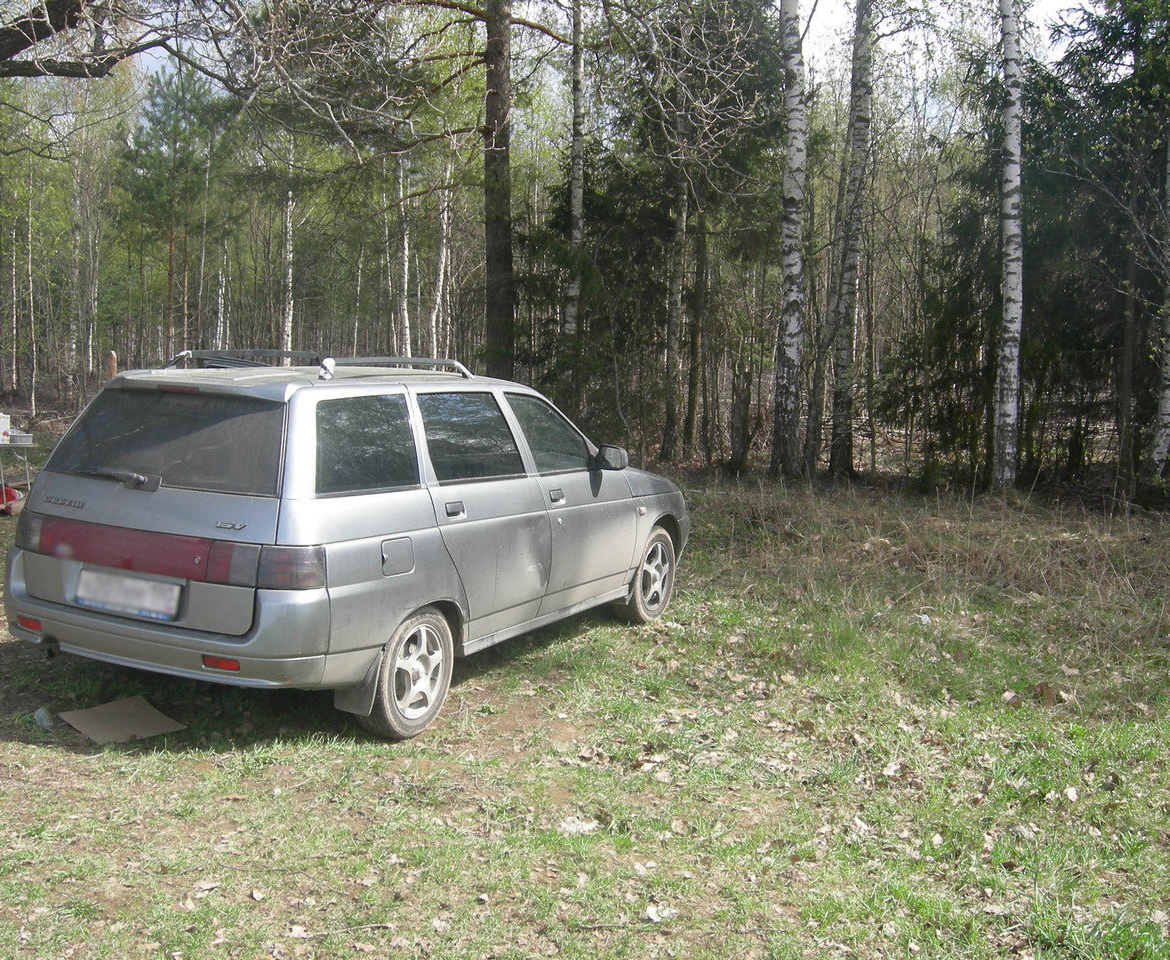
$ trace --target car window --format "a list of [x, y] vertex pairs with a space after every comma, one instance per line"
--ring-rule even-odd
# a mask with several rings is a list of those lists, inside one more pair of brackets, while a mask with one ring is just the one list
[[317, 448], [316, 490], [318, 494], [327, 494], [362, 491], [417, 485], [419, 481], [417, 457], [405, 397], [401, 395], [374, 395], [320, 401], [316, 407]]
[[462, 480], [523, 474], [524, 470], [517, 445], [495, 398], [489, 393], [422, 393], [418, 397], [431, 462], [439, 481]]
[[567, 470], [588, 469], [590, 462], [590, 454], [586, 443], [578, 431], [557, 411], [548, 403], [536, 397], [518, 394], [507, 394], [508, 401], [520, 424], [533, 455], [538, 470], [543, 473]]
[[120, 471], [159, 476], [164, 487], [272, 497], [277, 493], [284, 424], [284, 403], [241, 396], [176, 392], [165, 389], [108, 389], [99, 394], [57, 448], [47, 466], [50, 471], [80, 474]]

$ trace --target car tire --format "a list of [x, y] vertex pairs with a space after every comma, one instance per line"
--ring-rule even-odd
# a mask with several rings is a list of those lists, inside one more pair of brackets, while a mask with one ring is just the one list
[[614, 605], [618, 615], [630, 622], [645, 624], [656, 620], [666, 609], [673, 591], [675, 567], [675, 552], [673, 540], [664, 528], [656, 526], [649, 536], [632, 583], [628, 600]]
[[426, 607], [414, 614], [401, 625], [383, 651], [372, 712], [359, 720], [368, 731], [384, 739], [403, 740], [419, 735], [432, 724], [441, 709], [450, 685], [454, 655], [452, 635], [447, 619], [437, 609]]

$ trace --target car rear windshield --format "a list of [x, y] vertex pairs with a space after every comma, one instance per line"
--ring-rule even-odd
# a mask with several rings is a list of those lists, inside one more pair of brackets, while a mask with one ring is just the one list
[[163, 486], [257, 496], [276, 496], [278, 489], [285, 404], [250, 397], [141, 390], [113, 389], [100, 393], [56, 449], [46, 467], [51, 471], [75, 474], [115, 475], [126, 472], [160, 477]]

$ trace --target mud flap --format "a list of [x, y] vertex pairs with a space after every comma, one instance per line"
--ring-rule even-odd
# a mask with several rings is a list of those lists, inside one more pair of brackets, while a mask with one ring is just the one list
[[383, 650], [372, 662], [363, 680], [353, 686], [334, 689], [334, 705], [336, 709], [360, 716], [369, 716], [372, 711], [380, 671], [385, 651]]

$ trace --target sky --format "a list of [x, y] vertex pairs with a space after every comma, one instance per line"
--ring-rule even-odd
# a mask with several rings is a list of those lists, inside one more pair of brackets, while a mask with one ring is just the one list
[[[837, 46], [852, 27], [853, 0], [801, 0], [801, 12], [806, 21], [811, 17], [805, 48], [806, 56], [813, 65], [824, 65], [826, 59], [835, 56]], [[1078, 0], [1033, 0], [1026, 15], [1037, 28], [1038, 37], [1044, 44], [1046, 55], [1054, 59], [1058, 52], [1052, 48], [1048, 41], [1051, 26], [1063, 11], [1079, 6]], [[991, 11], [998, 11], [998, 0], [974, 0], [974, 2], [986, 3]]]

